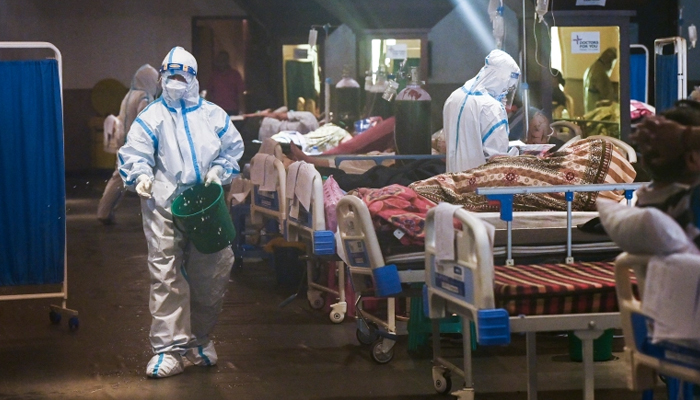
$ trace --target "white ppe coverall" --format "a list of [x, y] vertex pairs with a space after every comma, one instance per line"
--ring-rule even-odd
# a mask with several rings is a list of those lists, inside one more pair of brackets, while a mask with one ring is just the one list
[[[118, 117], [122, 124], [124, 132], [128, 132], [137, 115], [150, 103], [156, 98], [159, 91], [158, 78], [158, 71], [149, 64], [145, 64], [138, 69], [132, 79], [130, 89], [122, 100]], [[119, 204], [123, 194], [124, 188], [124, 184], [119, 173], [118, 164], [113, 173], [106, 186], [98, 206], [97, 216], [99, 220], [106, 224], [114, 222], [114, 211]]]
[[[182, 372], [181, 355], [195, 354], [206, 365], [216, 364], [216, 356], [208, 336], [216, 323], [223, 301], [233, 260], [232, 248], [228, 247], [214, 254], [200, 254], [183, 233], [174, 227], [171, 206], [174, 198], [193, 185], [211, 181], [212, 171], [218, 171], [218, 179], [225, 185], [240, 173], [238, 163], [244, 149], [242, 139], [224, 110], [212, 103], [203, 100], [199, 95], [199, 84], [196, 78], [197, 63], [192, 55], [180, 47], [174, 47], [165, 58], [161, 70], [163, 94], [138, 115], [129, 132], [126, 143], [119, 152], [120, 173], [128, 189], [135, 189], [143, 197], [141, 201], [144, 230], [148, 246], [148, 263], [151, 280], [149, 309], [152, 315], [150, 341], [155, 355], [147, 369], [148, 376], [161, 377]], [[144, 180], [148, 183], [146, 191], [150, 192], [152, 181], [152, 197], [139, 187]], [[168, 78], [175, 75], [185, 76], [187, 83]], [[176, 367], [166, 365], [169, 357]], [[203, 354], [202, 350], [211, 349], [210, 354]]]
[[485, 64], [476, 76], [454, 91], [446, 101], [443, 110], [443, 126], [447, 152], [446, 156], [447, 172], [461, 172], [482, 165], [492, 156], [498, 154], [508, 154], [508, 121], [503, 102], [508, 94], [514, 91], [519, 79], [520, 69], [515, 61], [506, 53], [500, 50], [492, 50], [485, 59]]

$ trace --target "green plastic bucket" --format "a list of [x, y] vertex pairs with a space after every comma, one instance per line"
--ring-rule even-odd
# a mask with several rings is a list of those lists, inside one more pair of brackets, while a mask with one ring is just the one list
[[193, 187], [185, 191], [175, 199], [172, 205], [172, 212], [175, 224], [178, 229], [185, 232], [195, 247], [200, 253], [207, 254], [218, 252], [231, 244], [235, 238], [236, 232], [225, 201], [223, 188], [215, 183], [206, 187], [202, 184]]
[[[612, 350], [614, 334], [614, 329], [608, 329], [598, 338], [593, 341], [593, 357], [594, 361], [607, 361], [613, 358]], [[569, 332], [568, 336], [569, 338], [569, 355], [571, 360], [581, 362], [582, 360], [582, 342], [573, 332]]]

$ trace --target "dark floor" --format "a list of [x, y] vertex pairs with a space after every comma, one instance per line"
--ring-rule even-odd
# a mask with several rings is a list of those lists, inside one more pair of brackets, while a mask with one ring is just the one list
[[[96, 207], [107, 176], [87, 178], [70, 177], [67, 186], [69, 307], [80, 311], [80, 329], [70, 332], [65, 322], [57, 326], [49, 324], [48, 307], [54, 300], [28, 300], [0, 302], [0, 399], [307, 399], [352, 400], [357, 399], [406, 400], [452, 398], [435, 394], [431, 378], [431, 360], [424, 355], [407, 353], [405, 337], [397, 343], [395, 359], [387, 365], [376, 365], [370, 358], [368, 349], [357, 343], [353, 318], [339, 325], [331, 324], [326, 312], [311, 310], [305, 300], [296, 300], [283, 309], [277, 305], [291, 293], [277, 287], [273, 268], [261, 263], [245, 263], [243, 269], [232, 277], [223, 312], [214, 335], [220, 363], [214, 368], [188, 367], [183, 375], [161, 380], [147, 379], [143, 374], [151, 353], [148, 340], [149, 321], [146, 246], [142, 231], [137, 197], [131, 194], [126, 197], [117, 213], [117, 225], [104, 227], [94, 218]], [[526, 399], [525, 387], [524, 338], [517, 336], [508, 348], [479, 348], [475, 355], [476, 399]], [[555, 335], [538, 336], [540, 399], [582, 399], [581, 364], [568, 362], [568, 339]], [[625, 365], [619, 360], [596, 363], [596, 398], [615, 400], [640, 399], [640, 394], [625, 390]], [[615, 339], [614, 355], [620, 357], [621, 339]], [[656, 399], [665, 399], [663, 388], [658, 387]], [[458, 345], [453, 345], [449, 351], [458, 356]], [[455, 378], [454, 387], [462, 384], [461, 379]], [[21, 288], [4, 288], [13, 292]], [[33, 292], [47, 288], [30, 288]]]

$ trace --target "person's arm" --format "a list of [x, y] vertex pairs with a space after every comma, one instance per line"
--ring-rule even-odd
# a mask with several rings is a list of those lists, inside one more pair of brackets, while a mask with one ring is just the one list
[[221, 108], [217, 108], [212, 112], [211, 119], [214, 121], [218, 121], [215, 125], [215, 132], [221, 141], [221, 148], [218, 157], [212, 162], [212, 166], [218, 165], [224, 170], [220, 177], [222, 184], [228, 184], [236, 176], [240, 174], [240, 168], [238, 162], [242, 155], [244, 150], [244, 145], [241, 135], [230, 121], [230, 117]]
[[294, 143], [290, 143], [291, 158], [296, 161], [302, 161], [321, 167], [332, 167], [332, 161], [327, 159], [321, 159], [313, 157], [307, 155], [298, 147]]
[[118, 154], [119, 173], [128, 189], [133, 190], [139, 176], [144, 175], [153, 180], [153, 169], [155, 165], [155, 157], [158, 147], [158, 140], [153, 128], [137, 117], [128, 132], [126, 144], [119, 149]]
[[482, 110], [482, 120], [483, 122], [481, 127], [482, 131], [481, 135], [482, 147], [484, 155], [487, 161], [491, 157], [497, 155], [507, 155], [508, 149], [508, 141], [509, 129], [507, 118], [505, 111], [499, 112], [489, 109]]

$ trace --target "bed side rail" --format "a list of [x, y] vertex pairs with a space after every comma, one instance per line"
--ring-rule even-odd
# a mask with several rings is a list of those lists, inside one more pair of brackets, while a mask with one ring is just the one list
[[[332, 231], [326, 231], [324, 208], [323, 185], [322, 177], [318, 171], [314, 169], [312, 181], [310, 210], [306, 210], [299, 200], [298, 196], [294, 194], [292, 199], [286, 199], [288, 213], [287, 224], [287, 230], [288, 240], [293, 241], [304, 240], [311, 243], [313, 248], [313, 254], [318, 255], [332, 255], [336, 253], [334, 236]], [[295, 187], [287, 188], [294, 193]], [[290, 171], [296, 170], [290, 166]]]
[[[487, 225], [472, 213], [461, 208], [454, 211], [454, 218], [461, 223], [461, 229], [455, 230], [454, 239], [455, 260], [438, 260], [437, 242], [451, 239], [445, 233], [450, 227], [436, 227], [436, 209], [429, 210], [426, 221], [426, 257], [424, 299], [428, 301], [426, 306], [430, 318], [444, 318], [447, 303], [451, 311], [470, 316], [476, 325], [477, 341], [483, 345], [507, 344], [510, 340], [510, 325], [509, 316], [505, 309], [494, 309], [495, 305], [493, 286], [494, 274], [492, 247], [491, 241], [494, 234], [487, 229]], [[438, 208], [451, 206], [441, 203]]]
[[[263, 217], [271, 218], [277, 220], [282, 228], [286, 219], [287, 211], [287, 205], [284, 200], [284, 196], [286, 191], [286, 174], [284, 166], [281, 161], [274, 159], [271, 166], [267, 162], [263, 169], [265, 174], [273, 173], [276, 179], [275, 186], [275, 190], [270, 191], [260, 190], [264, 187], [262, 182], [256, 182], [252, 178], [253, 184], [253, 194], [251, 204], [251, 219], [254, 225], [261, 224]], [[256, 156], [251, 161], [251, 175], [256, 162], [263, 162], [263, 158]]]
[[496, 201], [500, 204], [500, 218], [507, 223], [507, 246], [506, 250], [507, 254], [506, 261], [506, 265], [514, 265], [514, 260], [512, 256], [512, 232], [513, 210], [513, 199], [515, 194], [552, 193], [564, 193], [567, 204], [567, 228], [566, 263], [573, 263], [572, 250], [572, 205], [574, 198], [574, 193], [581, 192], [623, 191], [628, 205], [630, 205], [635, 190], [648, 183], [622, 183], [618, 184], [600, 184], [578, 185], [536, 186], [501, 187], [479, 188], [476, 190], [476, 194], [485, 195], [489, 200]]
[[[700, 383], [700, 350], [673, 343], [652, 343], [648, 329], [651, 325], [649, 317], [642, 312], [643, 292], [647, 266], [652, 256], [646, 256], [623, 253], [615, 260], [615, 275], [622, 327], [625, 340], [625, 353], [631, 372], [628, 387], [632, 390], [653, 389], [656, 383], [656, 375], [661, 374], [676, 378], [687, 382]], [[640, 296], [636, 298], [633, 291], [632, 276], [635, 276]]]

